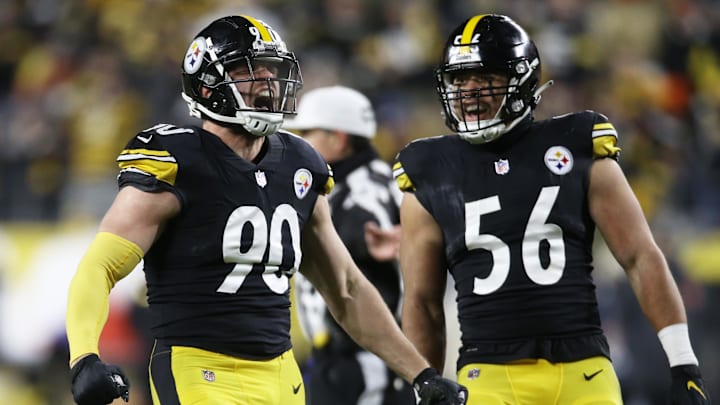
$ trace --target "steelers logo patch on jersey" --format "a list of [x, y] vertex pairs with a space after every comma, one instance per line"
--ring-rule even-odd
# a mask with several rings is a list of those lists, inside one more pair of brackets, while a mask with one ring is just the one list
[[558, 175], [564, 175], [570, 172], [573, 166], [573, 157], [570, 151], [566, 148], [562, 146], [552, 146], [546, 151], [544, 159], [546, 166], [554, 173]]
[[308, 169], [302, 168], [296, 171], [294, 175], [294, 189], [296, 196], [300, 199], [304, 198], [307, 194], [311, 187], [312, 183], [312, 175]]

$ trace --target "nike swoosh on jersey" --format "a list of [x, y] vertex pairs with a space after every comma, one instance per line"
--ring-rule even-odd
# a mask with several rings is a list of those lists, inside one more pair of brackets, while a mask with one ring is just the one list
[[151, 133], [149, 136], [145, 137], [143, 137], [139, 135], [137, 135], [137, 139], [143, 142], [144, 143], [149, 143], [153, 136]]
[[603, 369], [601, 369], [589, 375], [583, 373], [583, 375], [586, 381], [590, 381], [591, 380], [597, 375], [603, 371]]
[[302, 383], [301, 383], [296, 386], [291, 387], [293, 388], [293, 393], [296, 394], [298, 393], [302, 385]]
[[687, 387], [688, 391], [695, 390], [705, 399], [707, 399], [704, 393], [703, 392], [697, 385], [694, 381], [690, 380], [687, 383]]

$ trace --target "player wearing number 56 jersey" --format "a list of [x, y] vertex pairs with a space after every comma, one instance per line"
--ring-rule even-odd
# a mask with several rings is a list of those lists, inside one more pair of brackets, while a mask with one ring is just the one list
[[79, 265], [69, 289], [67, 321], [73, 397], [79, 405], [105, 405], [117, 397], [130, 398], [129, 381], [119, 367], [100, 361], [97, 343], [108, 313], [108, 299], [111, 288], [143, 259], [155, 345], [150, 362], [150, 384], [153, 404], [305, 405], [305, 387], [290, 343], [289, 280], [299, 269], [321, 293], [335, 319], [360, 344], [376, 354], [408, 382], [415, 381], [424, 403], [464, 404], [466, 389], [437, 375], [400, 330], [377, 290], [355, 265], [332, 224], [326, 195], [333, 188], [333, 177], [324, 160], [306, 141], [279, 129], [285, 114], [294, 114], [296, 93], [302, 83], [297, 60], [271, 26], [249, 16], [227, 16], [211, 22], [190, 44], [182, 62], [183, 94], [192, 115], [202, 119], [202, 127], [178, 127], [162, 123], [137, 134], [118, 155], [120, 191], [100, 224], [99, 231]]
[[414, 141], [401, 151], [395, 169], [398, 180], [432, 216], [442, 231], [444, 260], [456, 283], [459, 318], [464, 345], [458, 367], [475, 362], [504, 362], [527, 358], [541, 357], [554, 362], [597, 356], [609, 356], [608, 345], [602, 333], [592, 278], [591, 250], [594, 228], [584, 197], [591, 164], [595, 158], [616, 156], [615, 131], [603, 116], [589, 111], [538, 123], [506, 135], [489, 145], [472, 145], [458, 136], [436, 137]]
[[540, 86], [540, 61], [536, 47], [521, 27], [504, 15], [477, 15], [463, 22], [450, 34], [437, 75], [437, 87], [447, 124], [456, 134], [418, 140], [407, 145], [397, 156], [393, 173], [404, 194], [401, 210], [401, 266], [405, 283], [402, 320], [404, 331], [435, 367], [443, 367], [444, 341], [443, 297], [447, 268], [454, 278], [462, 340], [458, 363], [458, 381], [469, 388], [469, 404], [622, 404], [620, 388], [610, 360], [609, 346], [602, 331], [592, 276], [593, 267], [592, 248], [596, 227], [626, 272], [640, 304], [663, 344], [672, 370], [674, 404], [707, 403], [707, 394], [690, 344], [683, 304], [664, 258], [653, 239], [644, 216], [618, 164], [617, 131], [604, 115], [587, 111], [534, 122], [533, 111], [547, 85]]

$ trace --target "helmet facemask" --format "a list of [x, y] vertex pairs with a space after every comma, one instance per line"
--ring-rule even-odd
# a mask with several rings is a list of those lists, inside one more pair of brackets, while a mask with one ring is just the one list
[[[533, 71], [540, 64], [537, 58], [532, 62], [521, 60], [515, 62], [515, 68], [502, 71], [488, 70], [477, 64], [467, 64], [463, 63], [445, 66], [437, 70], [438, 91], [448, 126], [462, 137], [473, 143], [484, 143], [492, 141], [512, 129], [532, 112], [539, 99], [539, 95], [534, 93], [536, 81], [532, 82]], [[468, 89], [462, 89], [457, 83], [456, 78], [461, 75], [475, 74], [479, 76], [486, 76], [491, 72], [507, 81], [500, 85], [488, 81], [485, 86]], [[474, 119], [475, 111], [470, 110], [487, 103], [489, 97], [503, 97], [492, 119]], [[511, 71], [516, 74], [507, 75]]]

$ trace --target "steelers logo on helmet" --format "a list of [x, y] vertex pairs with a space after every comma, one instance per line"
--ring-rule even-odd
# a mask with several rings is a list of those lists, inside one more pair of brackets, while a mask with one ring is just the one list
[[571, 152], [566, 148], [562, 146], [552, 146], [545, 152], [544, 160], [547, 167], [555, 174], [560, 175], [564, 175], [568, 173], [572, 170], [574, 159]]
[[202, 61], [206, 50], [205, 38], [201, 37], [198, 37], [190, 44], [186, 52], [183, 65], [184, 69], [187, 74], [191, 74], [195, 73], [199, 70], [202, 65]]

